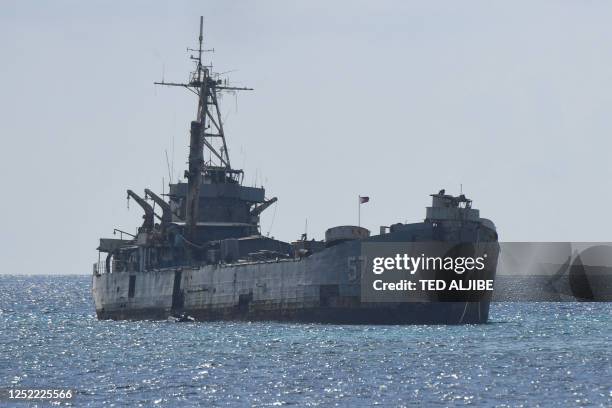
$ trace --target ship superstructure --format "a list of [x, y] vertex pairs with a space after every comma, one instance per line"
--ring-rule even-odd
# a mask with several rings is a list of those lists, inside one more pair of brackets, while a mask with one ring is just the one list
[[[190, 56], [196, 65], [187, 82], [179, 83], [162, 81], [154, 83], [159, 85], [184, 88], [198, 96], [197, 118], [190, 124], [188, 167], [184, 174], [186, 182], [171, 183], [169, 187], [168, 202], [148, 188], [143, 197], [131, 190], [127, 191], [128, 199], [133, 199], [144, 211], [144, 221], [133, 240], [102, 240], [99, 250], [107, 253], [106, 272], [114, 271], [145, 270], [178, 265], [190, 265], [221, 260], [230, 261], [236, 256], [232, 239], [243, 239], [250, 237], [261, 250], [281, 251], [281, 255], [290, 256], [289, 245], [261, 236], [259, 225], [260, 214], [276, 201], [276, 197], [266, 199], [264, 188], [243, 186], [243, 170], [232, 168], [219, 106], [220, 92], [252, 90], [252, 88], [231, 86], [212, 71], [212, 65], [204, 65], [202, 55], [208, 51], [203, 45], [203, 18], [200, 19], [199, 48], [188, 49], [196, 54]], [[148, 199], [161, 208], [162, 215], [157, 215]]]

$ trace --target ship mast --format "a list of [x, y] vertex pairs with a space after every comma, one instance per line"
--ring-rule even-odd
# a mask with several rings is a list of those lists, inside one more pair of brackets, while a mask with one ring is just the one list
[[[185, 87], [198, 96], [198, 108], [196, 120], [201, 124], [201, 133], [204, 145], [213, 157], [205, 165], [215, 167], [224, 167], [231, 169], [229, 156], [218, 101], [218, 94], [223, 91], [232, 91], [253, 90], [253, 88], [228, 86], [227, 81], [219, 80], [219, 74], [212, 72], [212, 65], [203, 65], [202, 56], [204, 52], [214, 52], [214, 49], [203, 49], [203, 19], [201, 15], [200, 20], [199, 45], [197, 49], [187, 48], [187, 50], [197, 54], [189, 56], [195, 62], [196, 68], [191, 74], [189, 83], [155, 82], [156, 85]], [[220, 139], [221, 148], [216, 148], [213, 142], [214, 139]]]
[[[160, 82], [154, 82], [158, 85], [183, 87], [194, 93], [198, 98], [198, 107], [196, 120], [191, 123], [188, 169], [185, 173], [188, 183], [188, 187], [186, 203], [186, 235], [193, 243], [195, 239], [195, 233], [197, 226], [200, 188], [203, 175], [214, 169], [219, 170], [230, 176], [243, 173], [239, 170], [232, 170], [224, 132], [222, 120], [218, 102], [218, 97], [221, 92], [230, 91], [252, 90], [252, 88], [228, 86], [227, 81], [220, 80], [219, 74], [212, 72], [212, 64], [204, 65], [202, 59], [203, 52], [214, 52], [214, 49], [203, 49], [203, 17], [200, 16], [199, 45], [197, 49], [186, 48], [191, 52], [195, 52], [190, 57], [195, 63], [195, 71], [191, 73], [188, 83]], [[205, 160], [207, 151], [210, 159]]]

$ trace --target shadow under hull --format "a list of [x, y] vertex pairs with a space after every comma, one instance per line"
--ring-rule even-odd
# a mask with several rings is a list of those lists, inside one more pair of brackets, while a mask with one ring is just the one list
[[221, 321], [225, 320], [246, 321], [270, 321], [307, 323], [388, 325], [429, 324], [451, 325], [456, 324], [483, 324], [488, 322], [490, 302], [486, 301], [478, 302], [448, 302], [426, 303], [403, 303], [399, 305], [383, 305], [360, 307], [316, 307], [291, 310], [258, 310], [254, 308], [247, 310], [242, 310], [238, 307], [225, 308], [216, 310], [194, 309], [182, 309], [179, 314], [170, 310], [160, 308], [132, 309], [109, 311], [97, 311], [97, 318], [103, 320], [165, 320], [173, 317], [188, 316], [198, 321]]

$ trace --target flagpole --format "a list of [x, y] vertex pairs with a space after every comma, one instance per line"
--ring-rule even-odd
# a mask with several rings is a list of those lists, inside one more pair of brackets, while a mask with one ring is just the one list
[[362, 197], [358, 196], [358, 225], [360, 228], [360, 214], [361, 202], [361, 198]]

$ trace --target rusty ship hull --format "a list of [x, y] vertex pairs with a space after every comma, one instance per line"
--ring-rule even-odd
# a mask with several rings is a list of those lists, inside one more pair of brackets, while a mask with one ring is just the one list
[[[469, 324], [486, 323], [489, 315], [490, 295], [476, 301], [386, 302], [361, 302], [361, 271], [352, 260], [360, 257], [362, 243], [378, 241], [400, 242], [410, 235], [403, 231], [343, 243], [324, 249], [305, 258], [278, 259], [265, 261], [168, 268], [143, 272], [118, 272], [93, 275], [93, 293], [98, 319], [134, 320], [147, 319], [159, 320], [171, 317], [189, 316], [199, 321], [230, 320], [266, 320], [347, 324]], [[494, 230], [478, 230], [480, 242], [489, 239], [489, 254], [497, 256]], [[429, 227], [423, 223], [402, 226], [407, 230], [416, 229], [428, 231]], [[495, 261], [486, 272], [486, 279], [495, 279]]]

